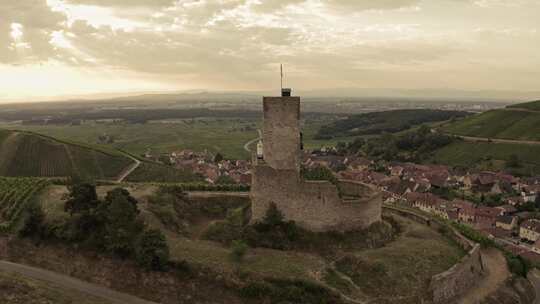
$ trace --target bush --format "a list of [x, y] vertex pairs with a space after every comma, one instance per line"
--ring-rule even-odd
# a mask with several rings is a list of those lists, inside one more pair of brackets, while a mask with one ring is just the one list
[[238, 263], [242, 261], [246, 253], [247, 253], [248, 247], [246, 243], [240, 240], [237, 240], [232, 242], [231, 255], [232, 260]]
[[135, 257], [138, 264], [150, 270], [156, 270], [158, 271], [165, 270], [169, 260], [169, 249], [164, 235], [159, 230], [153, 229], [146, 230], [139, 236], [135, 250]]

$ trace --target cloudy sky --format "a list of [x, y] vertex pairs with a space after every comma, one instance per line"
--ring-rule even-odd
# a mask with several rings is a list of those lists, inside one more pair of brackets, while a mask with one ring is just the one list
[[381, 88], [533, 91], [540, 89], [540, 0], [117, 0], [0, 0], [0, 100], [19, 100], [99, 93], [188, 90], [195, 89], [222, 90], [268, 90], [279, 85], [279, 63], [285, 64], [287, 84], [302, 90], [334, 88]]

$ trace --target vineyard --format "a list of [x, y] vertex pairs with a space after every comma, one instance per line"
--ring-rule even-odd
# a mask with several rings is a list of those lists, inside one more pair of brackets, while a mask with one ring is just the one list
[[120, 152], [112, 153], [75, 144], [58, 141], [51, 138], [30, 133], [0, 130], [0, 175], [15, 177], [66, 177], [76, 175], [96, 179], [114, 179], [127, 167], [134, 161]]
[[46, 187], [49, 183], [46, 179], [22, 177], [23, 178], [0, 177], [0, 232], [19, 231], [24, 224], [28, 215], [27, 211], [34, 201], [32, 200], [40, 191]]

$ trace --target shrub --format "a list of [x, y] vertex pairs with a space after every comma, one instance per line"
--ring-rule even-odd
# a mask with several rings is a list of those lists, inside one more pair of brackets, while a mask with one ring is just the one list
[[150, 270], [165, 270], [169, 259], [169, 249], [165, 237], [160, 230], [152, 229], [148, 230], [145, 230], [138, 238], [135, 250], [135, 257], [138, 264]]
[[247, 253], [248, 247], [246, 243], [240, 240], [237, 240], [232, 242], [231, 252], [231, 256], [232, 260], [238, 263], [242, 261], [246, 253]]

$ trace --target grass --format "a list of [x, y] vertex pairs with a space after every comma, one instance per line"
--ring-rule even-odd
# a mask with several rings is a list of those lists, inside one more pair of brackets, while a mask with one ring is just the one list
[[196, 175], [190, 171], [177, 169], [163, 165], [158, 164], [154, 163], [144, 162], [127, 177], [126, 181], [131, 182], [142, 182], [147, 181], [167, 183], [196, 182], [202, 181], [201, 177]]
[[447, 125], [442, 129], [449, 133], [467, 136], [478, 137], [507, 139], [520, 140], [527, 140], [540, 141], [540, 113], [519, 111], [503, 110], [493, 110], [466, 118]]
[[336, 268], [341, 272], [350, 276], [356, 285], [361, 289], [363, 293], [378, 300], [376, 303], [417, 303], [424, 296], [431, 277], [448, 269], [456, 263], [465, 253], [461, 248], [437, 232], [426, 226], [401, 217], [395, 217], [403, 230], [403, 234], [395, 241], [381, 248], [356, 252], [341, 259], [336, 262]]
[[32, 279], [29, 279], [16, 274], [0, 271], [0, 303], [7, 304], [40, 304], [44, 303], [67, 304], [75, 303], [88, 304], [107, 304], [111, 302], [71, 290], [60, 288], [56, 285]]
[[[315, 251], [284, 251], [260, 248], [249, 248], [241, 263], [231, 259], [231, 248], [216, 242], [201, 239], [198, 232], [215, 220], [222, 219], [228, 212], [222, 209], [228, 206], [232, 208], [238, 207], [238, 202], [221, 202], [216, 199], [205, 203], [200, 198], [188, 205], [199, 210], [194, 213], [187, 210], [174, 208], [178, 215], [187, 214], [180, 222], [193, 227], [189, 233], [179, 233], [165, 224], [149, 207], [150, 202], [146, 197], [153, 194], [157, 187], [138, 185], [128, 190], [140, 201], [141, 214], [147, 224], [164, 232], [170, 247], [171, 259], [176, 262], [187, 262], [222, 274], [253, 278], [287, 280], [301, 280], [315, 282], [323, 282], [357, 299], [375, 299], [375, 303], [417, 303], [419, 298], [425, 290], [431, 276], [447, 270], [465, 254], [455, 243], [428, 227], [407, 219], [395, 216], [394, 220], [398, 223], [401, 233], [395, 240], [375, 249], [368, 249], [351, 246], [342, 246], [335, 255], [322, 255]], [[40, 197], [46, 216], [47, 223], [62, 219], [66, 215], [63, 209], [63, 197], [66, 192], [65, 186], [51, 186]], [[97, 190], [101, 197], [113, 186], [100, 186]], [[204, 208], [221, 203], [219, 210], [212, 211]], [[332, 262], [337, 259], [337, 273], [333, 268]], [[349, 276], [356, 286], [352, 284], [343, 274]], [[340, 258], [345, 256], [355, 258], [346, 260]]]
[[[540, 174], [540, 146], [511, 144], [507, 144], [480, 142], [473, 142], [457, 141], [436, 151], [431, 161], [438, 163], [471, 168], [476, 168], [488, 170], [507, 170], [513, 173], [523, 175], [529, 175]], [[517, 168], [507, 168], [506, 163], [512, 154], [516, 155], [521, 162], [521, 166]]]
[[[55, 125], [31, 125], [9, 124], [0, 127], [29, 131], [57, 138], [68, 143], [83, 143], [87, 147], [98, 147], [99, 149], [116, 148], [129, 153], [140, 156], [149, 150], [155, 153], [171, 152], [184, 149], [191, 149], [197, 151], [207, 150], [214, 153], [221, 152], [226, 158], [235, 159], [249, 159], [249, 153], [244, 150], [244, 144], [253, 139], [258, 137], [257, 129], [260, 128], [260, 119], [238, 118], [198, 118], [196, 119], [182, 119], [162, 121], [154, 121], [144, 124], [116, 123], [89, 123], [79, 126]], [[323, 146], [334, 145], [339, 141], [345, 141], [353, 138], [341, 138], [337, 140], [317, 140], [313, 138], [318, 129], [329, 122], [329, 119], [305, 120], [303, 127], [305, 148], [318, 148]], [[104, 134], [114, 137], [114, 142], [106, 145], [99, 145], [98, 137]]]

